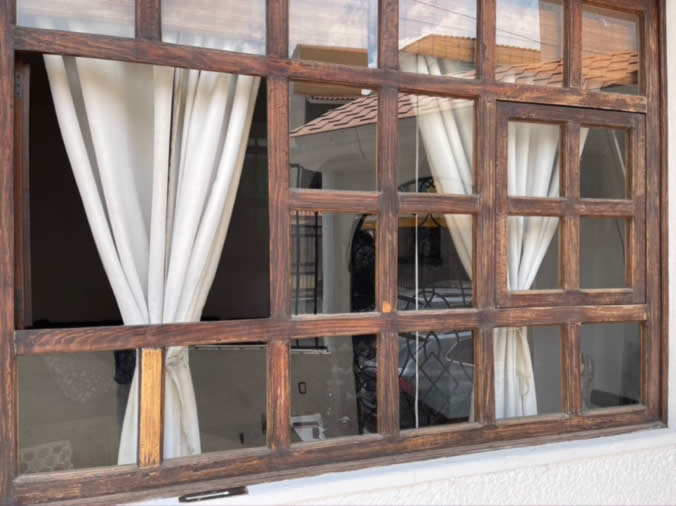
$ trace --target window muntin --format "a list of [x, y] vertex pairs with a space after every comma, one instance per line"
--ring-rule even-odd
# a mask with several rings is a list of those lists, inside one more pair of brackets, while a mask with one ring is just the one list
[[[630, 298], [626, 297], [622, 300], [634, 302], [634, 304], [619, 309], [614, 305], [620, 298], [603, 296], [603, 300], [611, 305], [605, 306], [585, 306], [587, 300], [594, 300], [591, 298], [577, 297], [562, 297], [556, 302], [569, 305], [547, 307], [542, 304], [552, 304], [553, 298], [542, 297], [538, 293], [538, 299], [532, 299], [529, 304], [533, 307], [519, 308], [493, 308], [490, 296], [490, 292], [486, 293], [485, 287], [490, 285], [491, 274], [487, 274], [486, 266], [480, 266], [476, 275], [478, 280], [477, 301], [477, 315], [496, 315], [497, 320], [490, 320], [489, 325], [500, 327], [507, 325], [524, 325], [531, 324], [535, 321], [540, 324], [551, 323], [556, 325], [565, 322], [564, 328], [566, 348], [575, 350], [575, 340], [579, 338], [579, 327], [580, 323], [604, 321], [611, 319], [615, 321], [646, 321], [648, 313], [647, 306], [641, 305], [646, 290], [653, 290], [654, 297], [653, 301], [659, 300], [659, 296], [655, 289], [655, 284], [647, 281], [645, 287], [637, 286], [635, 292]], [[491, 220], [485, 214], [480, 212], [478, 202], [487, 197], [487, 189], [492, 181], [490, 173], [487, 169], [491, 165], [485, 161], [492, 159], [484, 153], [492, 153], [492, 147], [491, 142], [496, 142], [491, 133], [485, 134], [488, 130], [483, 129], [482, 125], [491, 124], [491, 116], [494, 112], [495, 103], [490, 97], [492, 88], [491, 59], [479, 60], [480, 73], [487, 77], [487, 82], [474, 89], [460, 83], [454, 83], [454, 93], [461, 95], [466, 95], [478, 98], [477, 129], [482, 133], [478, 138], [476, 150], [478, 154], [477, 169], [478, 178], [477, 185], [479, 189], [477, 198], [460, 198], [448, 197], [427, 199], [423, 205], [419, 200], [400, 195], [399, 200], [402, 210], [408, 212], [427, 212], [431, 209], [441, 212], [477, 212], [477, 239], [490, 247]], [[387, 143], [380, 140], [379, 145], [379, 170], [378, 175], [379, 189], [384, 189], [385, 196], [377, 204], [372, 195], [359, 196], [346, 194], [339, 196], [323, 197], [327, 200], [309, 194], [303, 195], [291, 192], [289, 200], [294, 206], [301, 202], [305, 208], [328, 206], [342, 210], [361, 211], [377, 211], [379, 215], [385, 218], [382, 235], [386, 236], [385, 231], [392, 229], [396, 220], [392, 220], [390, 203], [387, 193], [392, 191], [392, 177], [387, 175], [387, 168], [393, 158]], [[392, 85], [392, 81], [387, 81], [385, 76], [391, 76], [389, 73], [378, 74], [377, 72], [359, 71], [354, 74], [347, 73], [339, 75], [344, 70], [328, 65], [319, 64], [315, 67], [300, 65], [294, 68], [288, 67], [292, 76], [312, 79], [318, 72], [326, 72], [325, 79], [329, 80], [335, 80], [343, 84], [373, 87], [384, 86], [382, 94], [385, 98], [380, 108], [385, 117], [393, 118], [393, 95], [388, 87]], [[542, 95], [538, 98], [530, 98], [533, 100], [560, 105], [597, 106], [601, 108], [618, 109], [634, 113], [639, 117], [645, 114], [648, 108], [648, 103], [653, 103], [656, 99], [654, 83], [646, 82], [646, 97], [633, 97], [611, 104], [610, 98], [595, 98], [590, 102], [591, 97], [599, 96], [583, 91], [576, 96], [575, 93], [567, 95], [565, 90], [555, 91], [546, 98]], [[654, 389], [642, 390], [642, 399], [643, 403], [629, 410], [623, 409], [621, 415], [611, 414], [600, 414], [596, 412], [589, 412], [582, 418], [575, 418], [575, 428], [580, 429], [595, 427], [602, 419], [604, 424], [636, 423], [647, 420], [654, 420], [655, 415], [651, 415], [647, 413], [658, 413], [659, 397]], [[388, 342], [386, 338], [391, 332], [390, 320], [396, 322], [394, 328], [419, 328], [432, 325], [442, 329], [442, 325], [433, 325], [441, 316], [433, 315], [418, 319], [396, 314], [381, 319], [377, 316], [369, 316], [362, 321], [374, 331], [379, 332], [378, 341], [385, 346], [380, 348], [384, 353], [388, 354]], [[479, 423], [479, 427], [475, 429], [469, 427], [468, 430], [478, 432], [475, 437], [481, 438], [485, 432], [486, 436], [501, 439], [505, 436], [500, 436], [500, 428], [494, 429], [489, 428], [494, 420], [494, 416], [491, 413], [491, 388], [485, 391], [487, 395], [479, 395], [475, 402], [476, 419]], [[404, 452], [418, 441], [424, 444], [429, 444], [430, 438], [435, 436], [425, 434], [410, 436], [402, 435], [387, 438], [387, 442], [378, 442], [389, 451], [396, 451], [395, 447]], [[440, 91], [442, 86], [434, 80], [425, 78], [419, 80], [403, 77], [400, 85], [407, 91], [414, 91], [427, 94], [432, 93], [447, 92], [447, 90]], [[276, 327], [283, 318], [273, 317], [270, 323], [264, 322], [261, 327], [250, 327], [248, 336], [259, 335], [266, 339], [270, 339], [271, 334], [279, 336], [280, 328]], [[320, 324], [310, 319], [292, 323], [292, 328], [288, 334], [283, 334], [282, 341], [289, 335], [293, 337], [300, 336], [317, 335], [316, 328], [311, 332], [311, 327]], [[644, 169], [634, 165], [632, 181], [637, 178], [652, 179], [652, 184], [656, 184], [656, 171], [659, 164], [654, 155], [648, 154], [649, 162], [652, 156], [653, 164], [648, 163], [648, 172], [644, 174]], [[270, 110], [285, 114], [285, 104], [284, 93], [280, 92], [279, 81], [270, 92], [271, 99]], [[378, 385], [380, 389], [380, 395], [384, 395], [386, 399], [391, 399], [392, 392], [396, 391], [390, 378], [395, 376], [390, 367], [390, 373], [379, 376]], [[392, 403], [385, 403], [379, 422], [379, 433], [391, 435], [393, 424], [387, 421], [392, 418], [392, 413], [389, 407]], [[520, 102], [527, 101], [524, 88], [507, 85], [498, 89], [507, 94], [503, 98]], [[388, 291], [379, 288], [376, 295], [378, 308], [389, 312], [393, 306], [392, 290]], [[633, 252], [638, 260], [637, 265], [642, 265], [642, 258], [652, 258], [657, 264], [656, 249], [648, 244], [645, 249], [638, 245]], [[270, 139], [272, 153], [278, 153], [278, 158], [284, 159], [283, 148], [279, 149], [285, 142], [285, 127], [281, 127], [276, 131], [280, 133], [278, 140]], [[461, 430], [444, 435], [445, 444], [453, 445], [462, 444], [466, 439], [465, 427]], [[328, 319], [326, 324], [333, 327], [332, 332], [340, 326], [341, 332], [345, 332], [345, 326], [354, 325], [357, 320], [344, 319], [343, 315], [337, 315], [334, 320]], [[271, 342], [276, 346], [271, 346], [269, 353], [270, 367], [274, 364], [283, 364], [284, 354], [280, 352], [279, 342]], [[321, 452], [322, 461], [331, 460], [334, 456], [338, 458], [337, 454], [327, 447], [315, 450], [311, 447], [303, 450], [310, 457]], [[646, 230], [653, 226], [653, 236], [657, 237], [653, 222], [639, 219], [635, 226], [636, 234], [640, 237], [645, 237]], [[459, 327], [466, 328], [473, 325], [472, 313], [461, 313], [453, 314], [454, 321], [462, 323]], [[543, 427], [556, 427], [556, 433], [573, 430], [573, 422], [563, 421], [549, 422]], [[487, 338], [487, 329], [480, 328], [478, 332], [480, 337], [476, 344], [479, 361], [483, 355]], [[268, 443], [271, 448], [284, 448], [289, 444], [279, 437], [280, 432], [273, 430]], [[644, 202], [644, 185], [637, 185], [632, 182], [632, 189], [641, 188], [638, 193], [634, 192], [630, 193], [636, 202], [635, 207], [640, 210]], [[576, 405], [577, 401], [575, 395], [569, 398], [564, 399], [565, 412], [571, 414], [579, 413], [581, 408]], [[659, 348], [658, 340], [651, 335], [647, 343], [652, 355], [647, 354], [642, 357], [645, 362], [651, 360], [647, 356], [656, 357], [655, 353]], [[262, 71], [257, 60], [253, 65], [257, 68], [257, 72], [274, 74], [282, 82], [287, 75], [278, 75], [279, 68], [272, 66]], [[234, 65], [243, 65], [245, 61], [238, 55], [227, 56], [215, 65], [232, 65], [231, 61], [240, 62]], [[32, 47], [38, 50], [45, 50], [39, 37], [29, 42], [24, 40], [18, 47]], [[656, 52], [657, 45], [646, 47], [646, 58], [657, 67]], [[647, 368], [647, 381], [655, 385], [659, 374], [659, 368]], [[565, 392], [572, 392], [571, 388], [575, 385], [574, 375], [564, 373]], [[610, 203], [609, 207], [615, 206], [613, 213], [628, 213], [626, 201], [617, 203]], [[381, 65], [386, 67], [394, 61], [385, 44], [380, 46], [389, 57], [381, 58]], [[26, 353], [30, 342], [20, 338], [17, 343], [17, 349], [19, 353]], [[597, 201], [579, 202], [588, 208], [592, 215], [596, 213], [599, 205]], [[213, 327], [207, 325], [201, 338], [187, 337], [183, 339], [205, 339], [207, 335], [214, 339]], [[574, 371], [580, 366], [573, 360], [567, 360], [565, 352], [562, 356], [569, 366], [563, 369]], [[161, 345], [160, 340], [151, 333], [149, 337], [139, 342], [145, 344], [153, 342]], [[271, 300], [272, 314], [279, 314], [279, 303], [273, 296]], [[285, 240], [278, 237], [270, 240], [280, 247], [280, 251], [284, 251]], [[384, 259], [389, 259], [388, 265], [393, 265], [391, 252], [387, 249], [381, 249]], [[273, 396], [273, 406], [284, 406], [283, 396]], [[214, 458], [216, 467], [223, 466], [227, 457], [223, 455]], [[385, 9], [380, 15], [385, 26], [394, 26], [387, 21], [388, 13]], [[657, 138], [658, 134], [654, 129], [657, 122], [647, 124], [647, 129], [652, 132], [653, 138]], [[356, 451], [358, 445], [347, 442], [345, 447], [341, 448], [341, 453], [346, 448], [349, 453], [353, 447]], [[484, 379], [481, 375], [476, 375], [478, 391], [481, 391]], [[280, 385], [279, 381], [284, 379], [282, 375], [272, 375], [273, 384]], [[636, 9], [648, 17], [648, 8], [638, 4]], [[523, 201], [514, 200], [515, 210], [522, 209]], [[274, 167], [279, 163], [273, 160], [270, 163], [272, 175], [276, 174]], [[268, 415], [276, 423], [280, 420], [273, 411]], [[636, 151], [632, 147], [630, 151], [632, 162], [636, 160]], [[275, 40], [280, 41], [272, 37], [270, 45], [273, 53], [276, 46]], [[659, 213], [658, 202], [654, 202], [654, 217]], [[26, 496], [28, 488], [19, 488], [19, 494]], [[575, 63], [567, 72], [575, 77]], [[288, 230], [284, 222], [289, 218], [279, 219], [282, 224], [282, 230]], [[392, 122], [386, 122], [381, 126], [387, 131]], [[584, 113], [590, 115], [585, 117], [591, 123], [596, 123], [591, 119], [592, 113]], [[382, 365], [386, 367], [393, 362], [386, 359]], [[376, 268], [383, 270], [383, 274], [387, 274], [387, 270], [380, 265]], [[271, 271], [272, 285], [277, 274]], [[387, 244], [386, 237], [379, 236], [379, 240]], [[271, 188], [275, 188], [276, 180], [272, 177]], [[564, 206], [559, 202], [553, 202], [552, 206]], [[129, 333], [127, 329], [121, 328], [123, 334]], [[571, 78], [570, 82], [575, 86], [576, 80]], [[524, 422], [524, 429], [532, 422]], [[547, 428], [544, 428], [542, 433], [550, 433]], [[271, 293], [275, 293], [275, 288], [271, 285]], [[279, 230], [273, 223], [272, 230]], [[646, 33], [644, 37], [652, 37], [653, 35]], [[361, 196], [361, 205], [356, 203]], [[491, 44], [488, 39], [489, 55]], [[273, 31], [269, 27], [270, 33], [281, 33]], [[566, 142], [564, 142], [564, 149], [568, 149]], [[285, 171], [288, 165], [282, 163]], [[653, 203], [646, 203], [649, 209]], [[50, 494], [43, 487], [44, 494]], [[630, 139], [630, 145], [634, 145], [634, 141]], [[500, 293], [495, 301], [500, 301]], [[164, 483], [163, 478], [159, 478], [160, 483]], [[605, 126], [618, 127], [614, 124]], [[478, 13], [485, 18], [486, 14]], [[130, 482], [131, 487], [139, 487], [134, 485]], [[487, 26], [481, 22], [479, 26]], [[105, 53], [108, 49], [100, 49]], [[212, 65], [206, 61], [204, 65]], [[450, 314], [443, 318], [451, 318]], [[169, 337], [173, 339], [176, 343], [176, 337]], [[147, 432], [146, 437], [153, 433]], [[651, 23], [650, 18], [645, 23]], [[646, 128], [640, 125], [636, 128]], [[108, 483], [107, 487], [114, 486]], [[236, 323], [234, 329], [240, 324]], [[579, 1], [575, 4], [579, 7]], [[613, 100], [617, 100], [612, 94]], [[632, 272], [638, 272], [635, 268]], [[344, 454], [339, 458], [345, 458]], [[278, 369], [283, 371], [284, 367]], [[234, 461], [238, 462], [236, 456]], [[200, 464], [196, 466], [201, 469]], [[285, 282], [282, 286], [286, 286]]]

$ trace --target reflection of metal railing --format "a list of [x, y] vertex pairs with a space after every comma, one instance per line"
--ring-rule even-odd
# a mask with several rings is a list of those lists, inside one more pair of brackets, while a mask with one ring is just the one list
[[[402, 429], [427, 426], [467, 419], [470, 408], [473, 377], [472, 332], [455, 330], [446, 332], [406, 333], [399, 336], [400, 413]], [[398, 310], [429, 309], [445, 309], [472, 306], [472, 284], [462, 266], [450, 237], [442, 244], [440, 237], [446, 225], [432, 214], [418, 217], [413, 227], [416, 231], [414, 242], [415, 254], [408, 255], [400, 253], [400, 264], [414, 264], [418, 271], [417, 283], [406, 283], [400, 272]], [[355, 374], [360, 432], [375, 432], [377, 428], [376, 383], [376, 335], [353, 336]], [[375, 309], [374, 291], [370, 283], [375, 279], [375, 244], [365, 238], [364, 217], [355, 230], [352, 247], [351, 263], [352, 283], [352, 311], [370, 311]], [[434, 181], [429, 177], [402, 184], [399, 191], [435, 192]], [[439, 280], [439, 265], [446, 265], [449, 279]]]

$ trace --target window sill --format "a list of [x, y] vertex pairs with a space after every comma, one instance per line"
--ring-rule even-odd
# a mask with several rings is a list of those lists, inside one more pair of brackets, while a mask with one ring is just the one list
[[[259, 484], [248, 487], [248, 495], [191, 503], [210, 505], [296, 504], [302, 502], [313, 503], [324, 500], [389, 489], [395, 484], [397, 488], [413, 487], [425, 483], [440, 482], [472, 476], [492, 474], [601, 458], [619, 456], [649, 450], [665, 449], [672, 446], [676, 452], [676, 428], [657, 428], [619, 435], [514, 448], [407, 463], [376, 467], [360, 470], [326, 474], [318, 476]], [[179, 505], [177, 498], [135, 503], [151, 505]]]

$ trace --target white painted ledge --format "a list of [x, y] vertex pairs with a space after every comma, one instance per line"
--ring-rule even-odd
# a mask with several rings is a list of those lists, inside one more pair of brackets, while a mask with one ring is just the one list
[[[617, 468], [629, 471], [629, 461], [639, 467], [624, 479], [616, 474], [616, 490], [621, 496], [605, 495], [609, 502], [631, 504], [632, 495], [622, 487], [635, 487], [641, 482], [655, 478], [664, 485], [658, 490], [640, 492], [640, 496], [645, 504], [676, 504], [676, 429], [655, 429], [624, 435], [503, 450], [345, 472], [250, 486], [248, 495], [205, 501], [191, 504], [216, 505], [251, 505], [312, 504], [379, 504], [397, 502], [396, 498], [404, 499], [404, 503], [433, 504], [451, 503], [462, 504], [474, 504], [487, 503], [485, 493], [492, 487], [496, 498], [505, 493], [497, 503], [510, 503], [510, 497], [517, 503], [527, 503], [526, 497], [536, 499], [535, 503], [557, 504], [546, 500], [548, 495], [535, 494], [519, 486], [508, 494], [509, 488], [500, 483], [505, 478], [529, 476], [533, 479], [543, 472], [560, 485], [552, 497], [557, 496], [564, 502], [583, 504], [593, 502], [590, 487], [594, 483], [583, 484], [583, 480], [563, 486], [560, 480], [580, 474], [595, 475], [599, 481], [607, 481], [609, 473], [616, 473]], [[159, 501], [155, 500], [143, 504], [179, 505], [176, 498]], [[461, 487], [461, 493], [453, 488], [465, 481], [472, 484], [472, 489]], [[642, 460], [653, 462], [642, 474]], [[674, 477], [670, 482], [660, 477], [663, 472]], [[658, 469], [653, 463], [657, 460], [665, 464]], [[576, 493], [587, 500], [575, 501]], [[571, 494], [560, 497], [567, 487]], [[543, 478], [542, 487], [548, 481]]]

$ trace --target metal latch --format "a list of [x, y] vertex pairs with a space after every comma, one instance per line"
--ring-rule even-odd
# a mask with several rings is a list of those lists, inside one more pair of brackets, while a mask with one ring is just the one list
[[247, 487], [235, 487], [233, 488], [193, 493], [184, 495], [178, 498], [180, 503], [187, 503], [228, 497], [248, 494]]

